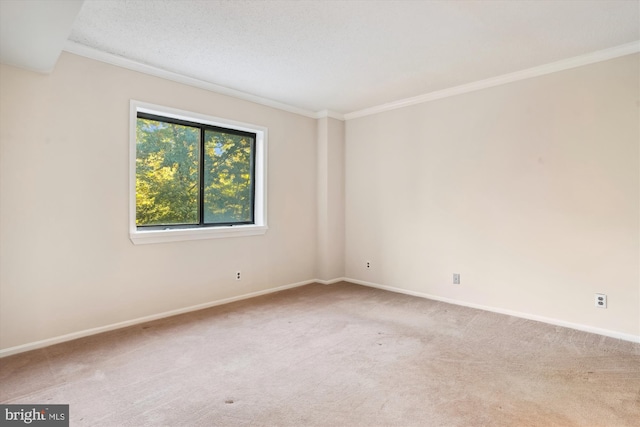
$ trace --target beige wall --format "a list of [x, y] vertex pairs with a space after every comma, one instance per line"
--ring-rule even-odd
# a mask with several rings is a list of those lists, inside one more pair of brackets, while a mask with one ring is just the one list
[[[475, 305], [549, 318], [640, 337], [639, 166], [639, 55], [634, 55], [349, 121], [346, 125], [346, 275], [350, 278]], [[594, 308], [595, 292], [608, 293], [609, 309]], [[453, 272], [461, 274], [462, 285], [452, 285]], [[372, 260], [372, 270], [365, 270], [364, 260]]]
[[336, 119], [327, 117], [318, 120], [318, 135], [317, 139], [318, 155], [318, 168], [317, 172], [318, 188], [318, 253], [317, 278], [323, 281], [331, 281], [344, 277], [344, 236], [345, 232], [344, 225], [344, 157], [345, 153], [344, 122]]
[[[6, 66], [0, 68], [0, 348], [7, 348], [158, 313], [313, 279], [316, 273], [316, 120], [190, 87], [65, 53], [51, 75], [42, 75]], [[128, 236], [129, 103], [132, 99], [264, 126], [269, 129], [268, 232], [263, 236], [133, 246]], [[242, 269], [243, 280], [234, 281], [234, 272]]]

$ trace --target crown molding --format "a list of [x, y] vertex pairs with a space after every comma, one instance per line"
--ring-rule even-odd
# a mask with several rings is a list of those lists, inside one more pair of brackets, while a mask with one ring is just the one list
[[462, 94], [578, 67], [640, 52], [640, 40], [618, 46], [586, 54], [539, 66], [482, 80], [395, 101], [343, 114], [329, 110], [324, 110], [316, 112], [304, 109], [201, 80], [134, 61], [123, 57], [98, 50], [72, 41], [67, 41], [63, 50], [67, 52], [146, 74], [151, 75], [220, 94], [229, 96], [289, 112], [316, 119], [328, 117], [343, 121], [380, 113]]
[[333, 118], [335, 119], [344, 121], [345, 119], [343, 114], [329, 110], [323, 110], [318, 112], [317, 112], [315, 117], [318, 119], [323, 118]]
[[312, 118], [318, 118], [319, 113], [293, 106], [269, 99], [247, 93], [187, 76], [128, 59], [120, 56], [105, 52], [68, 40], [65, 44], [63, 50], [70, 53], [103, 62], [109, 64], [161, 78], [190, 86], [233, 97], [289, 112]]
[[539, 66], [490, 78], [441, 90], [372, 107], [344, 114], [344, 120], [348, 120], [406, 107], [479, 90], [552, 73], [612, 59], [640, 52], [640, 40], [618, 46], [586, 54]]

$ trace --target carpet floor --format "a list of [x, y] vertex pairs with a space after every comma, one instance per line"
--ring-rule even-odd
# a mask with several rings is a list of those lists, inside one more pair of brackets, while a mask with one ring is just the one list
[[640, 345], [532, 321], [344, 283], [327, 286], [315, 284], [122, 329], [0, 359], [0, 403], [70, 404], [70, 426], [636, 426], [640, 425]]

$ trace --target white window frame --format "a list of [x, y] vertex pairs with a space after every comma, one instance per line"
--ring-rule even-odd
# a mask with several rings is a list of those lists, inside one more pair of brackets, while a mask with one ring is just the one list
[[[267, 222], [267, 128], [261, 126], [239, 122], [139, 101], [130, 100], [130, 189], [129, 236], [131, 241], [135, 244], [146, 244], [233, 237], [264, 235], [268, 229]], [[136, 139], [137, 117], [138, 112], [142, 112], [187, 121], [248, 132], [256, 133], [255, 150], [255, 171], [254, 224], [245, 224], [182, 229], [169, 227], [163, 230], [138, 229], [136, 225]]]

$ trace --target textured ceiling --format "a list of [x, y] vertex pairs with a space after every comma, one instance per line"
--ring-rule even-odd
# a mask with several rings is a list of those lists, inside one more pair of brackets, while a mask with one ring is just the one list
[[311, 111], [328, 110], [345, 113], [541, 65], [640, 40], [640, 4], [637, 0], [569, 1], [304, 1], [86, 0], [72, 28], [71, 41], [155, 67]]

